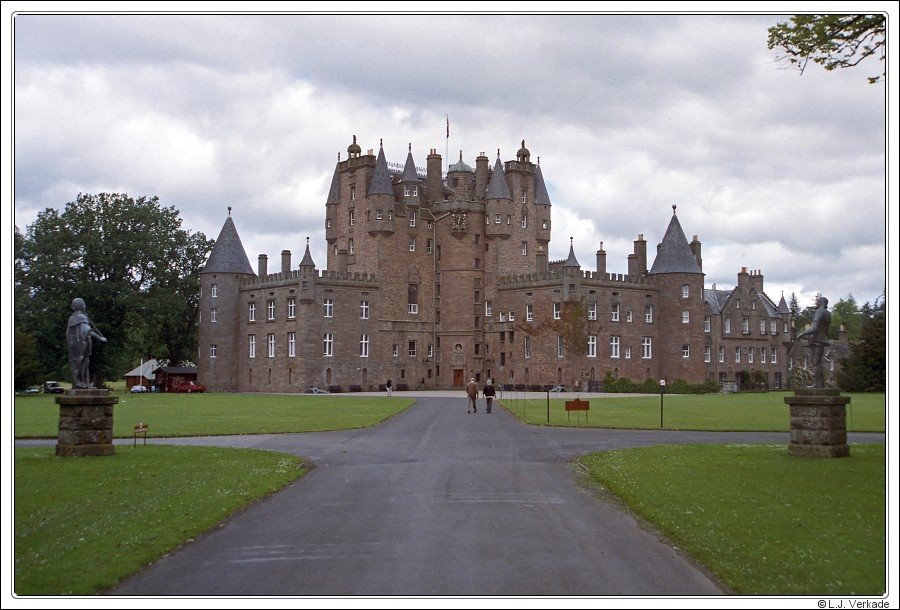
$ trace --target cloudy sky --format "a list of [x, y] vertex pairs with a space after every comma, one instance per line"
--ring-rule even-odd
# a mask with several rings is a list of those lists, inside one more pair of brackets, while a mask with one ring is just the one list
[[60, 15], [18, 14], [14, 19], [15, 223], [23, 229], [46, 207], [61, 208], [80, 192], [112, 191], [152, 195], [180, 210], [186, 227], [216, 238], [229, 206], [252, 265], [260, 252], [277, 262], [281, 249], [291, 249], [298, 261], [308, 235], [317, 264], [325, 266], [324, 205], [335, 163], [356, 134], [364, 151], [383, 141], [388, 161], [404, 162], [409, 142], [420, 167], [431, 147], [457, 161], [460, 149], [470, 166], [481, 151], [510, 160], [524, 138], [534, 160], [539, 156], [553, 205], [552, 260], [566, 257], [570, 235], [583, 268], [594, 269], [594, 253], [604, 242], [610, 272], [625, 273], [634, 238], [643, 233], [652, 259], [675, 205], [687, 237], [701, 237], [707, 286], [732, 287], [741, 266], [763, 271], [767, 293], [775, 300], [796, 293], [803, 306], [820, 290], [833, 301], [852, 293], [858, 302], [873, 301], [886, 286], [885, 86], [868, 84], [866, 77], [880, 73], [880, 63], [869, 59], [855, 69], [832, 72], [811, 65], [803, 75], [784, 67], [767, 48], [767, 28], [786, 17], [775, 15]]

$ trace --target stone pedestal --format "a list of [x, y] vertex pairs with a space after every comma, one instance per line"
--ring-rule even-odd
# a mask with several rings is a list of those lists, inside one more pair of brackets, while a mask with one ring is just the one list
[[809, 388], [795, 390], [795, 395], [783, 398], [790, 408], [790, 436], [789, 455], [800, 457], [849, 457], [846, 429], [846, 406], [850, 401], [850, 397], [840, 395], [840, 389], [827, 389]]
[[56, 456], [83, 456], [110, 455], [114, 453], [113, 436], [113, 409], [119, 398], [110, 396], [109, 390], [97, 389], [72, 389], [55, 399], [60, 408], [58, 442], [56, 446]]

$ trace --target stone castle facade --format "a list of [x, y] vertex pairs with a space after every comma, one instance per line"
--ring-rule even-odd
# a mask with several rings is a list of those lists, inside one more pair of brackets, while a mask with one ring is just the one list
[[200, 275], [199, 380], [215, 391], [306, 392], [312, 385], [336, 391], [377, 390], [390, 378], [397, 390], [462, 387], [472, 377], [526, 390], [560, 384], [584, 390], [599, 390], [606, 375], [641, 381], [648, 378], [733, 381], [745, 370], [763, 378], [770, 389], [786, 386], [793, 329], [784, 296], [777, 305], [764, 293], [763, 274], [742, 269], [732, 290], [705, 289], [699, 238], [688, 242], [674, 211], [649, 269], [646, 240], [639, 234], [627, 259], [628, 274], [608, 273], [602, 241], [593, 272], [582, 268], [571, 244], [567, 260], [549, 261], [547, 255], [552, 226], [552, 205], [539, 163], [534, 163], [524, 141], [514, 160], [493, 162], [481, 152], [472, 168], [460, 158], [443, 173], [441, 155], [430, 149], [424, 170], [417, 168], [410, 148], [404, 165], [388, 164], [383, 147], [363, 154], [354, 137], [346, 159], [338, 161], [325, 205], [326, 269], [318, 269], [308, 250], [295, 268], [290, 250], [281, 251], [281, 271], [269, 273], [267, 256], [261, 253], [254, 273], [230, 214]]

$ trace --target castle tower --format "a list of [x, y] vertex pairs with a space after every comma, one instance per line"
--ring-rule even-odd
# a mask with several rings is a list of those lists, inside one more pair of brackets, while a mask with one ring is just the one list
[[642, 339], [641, 358], [645, 357], [647, 348], [652, 350], [652, 357], [648, 359], [648, 376], [665, 378], [671, 381], [679, 378], [696, 383], [704, 381], [705, 373], [704, 359], [705, 335], [703, 326], [705, 311], [703, 273], [700, 269], [679, 222], [673, 205], [673, 215], [662, 241], [658, 246], [656, 258], [648, 274], [657, 283], [659, 291], [658, 311], [656, 317], [659, 321], [659, 329], [654, 343], [646, 344], [646, 338]]
[[198, 379], [213, 391], [237, 391], [239, 382], [238, 368], [239, 356], [242, 345], [239, 334], [239, 324], [244, 313], [239, 293], [241, 282], [255, 276], [234, 224], [229, 206], [229, 213], [206, 263], [200, 273], [201, 296], [199, 301], [200, 317], [198, 336], [199, 351], [198, 358]]

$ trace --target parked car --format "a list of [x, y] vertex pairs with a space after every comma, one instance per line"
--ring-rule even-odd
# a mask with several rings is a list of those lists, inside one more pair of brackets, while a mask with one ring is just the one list
[[144, 386], [142, 385], [136, 385], [131, 388], [130, 392], [133, 393], [142, 393], [150, 391]]
[[24, 394], [32, 395], [41, 393], [41, 387], [39, 386], [30, 386], [24, 390]]
[[549, 392], [559, 393], [562, 392], [566, 392], [570, 391], [566, 386], [562, 385], [556, 385], [549, 390]]
[[326, 389], [322, 389], [317, 386], [313, 385], [315, 386], [311, 386], [309, 391], [314, 394], [327, 394], [330, 392]]
[[56, 381], [45, 381], [41, 390], [45, 393], [52, 393], [50, 394], [62, 393], [65, 391], [61, 384]]
[[174, 387], [173, 391], [183, 393], [201, 393], [206, 391], [206, 386], [197, 382], [193, 381], [185, 381]]

